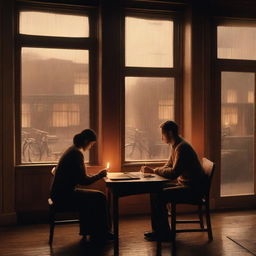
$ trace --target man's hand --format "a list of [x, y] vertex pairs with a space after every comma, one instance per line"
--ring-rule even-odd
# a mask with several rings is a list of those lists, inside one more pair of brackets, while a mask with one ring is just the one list
[[141, 171], [143, 171], [145, 173], [154, 173], [154, 169], [151, 168], [147, 166], [143, 166], [141, 167]]
[[107, 170], [105, 169], [103, 170], [102, 170], [97, 174], [102, 178], [107, 176]]

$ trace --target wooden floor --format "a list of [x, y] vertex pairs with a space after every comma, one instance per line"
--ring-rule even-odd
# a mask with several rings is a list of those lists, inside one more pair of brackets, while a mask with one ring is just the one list
[[[101, 253], [95, 251], [95, 249], [81, 247], [79, 244], [78, 226], [74, 224], [56, 227], [54, 241], [52, 250], [48, 245], [48, 225], [44, 224], [39, 224], [35, 225], [27, 226], [3, 227], [0, 228], [0, 256], [50, 256], [73, 256], [90, 255], [94, 256], [99, 255], [113, 256], [113, 250], [112, 243], [108, 244]], [[212, 215], [214, 241], [210, 243], [207, 242], [207, 235], [198, 233], [177, 234], [177, 255], [182, 256], [249, 256], [254, 255], [226, 237], [232, 236], [250, 239], [255, 239], [256, 223], [256, 210], [254, 211], [244, 211], [236, 212], [216, 213]], [[166, 243], [162, 244], [161, 255], [157, 250], [156, 243], [144, 241], [143, 232], [150, 229], [150, 220], [149, 216], [137, 216], [137, 217], [122, 218], [120, 225], [120, 255], [127, 256], [133, 256], [170, 255], [170, 244]], [[189, 216], [182, 216], [183, 219]]]

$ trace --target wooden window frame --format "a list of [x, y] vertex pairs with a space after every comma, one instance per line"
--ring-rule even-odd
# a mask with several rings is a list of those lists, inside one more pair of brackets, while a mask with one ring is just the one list
[[[126, 9], [123, 14], [121, 22], [121, 84], [121, 97], [122, 101], [121, 114], [121, 162], [122, 166], [139, 166], [146, 161], [145, 160], [137, 161], [126, 161], [125, 158], [125, 77], [153, 77], [174, 78], [174, 117], [175, 121], [179, 124], [181, 133], [183, 133], [183, 89], [182, 85], [183, 79], [182, 75], [183, 59], [183, 27], [182, 18], [180, 13], [172, 11], [156, 10], [152, 10]], [[127, 17], [144, 18], [142, 17], [157, 19], [161, 19], [165, 20], [168, 19], [173, 21], [173, 67], [166, 68], [152, 67], [137, 67], [125, 66], [125, 18]], [[164, 164], [163, 160], [147, 160], [147, 164], [149, 165]]]
[[[48, 165], [53, 165], [57, 163], [22, 163], [21, 158], [21, 88], [21, 51], [22, 47], [48, 48], [63, 49], [69, 49], [88, 50], [89, 54], [89, 126], [99, 135], [99, 104], [98, 85], [99, 87], [98, 74], [98, 15], [96, 7], [92, 6], [76, 6], [47, 3], [31, 3], [19, 1], [16, 6], [15, 13], [15, 141], [16, 155], [15, 162], [16, 166], [25, 165], [37, 166]], [[31, 11], [50, 12], [60, 14], [88, 15], [89, 23], [89, 36], [82, 38], [76, 38], [30, 35], [25, 35], [19, 34], [19, 13], [22, 11]], [[100, 145], [98, 144], [89, 152], [89, 165], [97, 165], [99, 162], [99, 153]]]

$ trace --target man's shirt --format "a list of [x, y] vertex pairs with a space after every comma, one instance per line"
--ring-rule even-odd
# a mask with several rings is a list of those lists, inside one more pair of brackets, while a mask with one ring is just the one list
[[204, 182], [205, 177], [206, 177], [200, 162], [196, 153], [191, 145], [181, 138], [180, 137], [172, 147], [172, 150], [169, 159], [165, 165], [161, 167], [154, 169], [155, 173], [166, 178], [173, 179], [171, 180], [177, 179], [178, 183], [182, 185], [197, 186], [202, 182]]

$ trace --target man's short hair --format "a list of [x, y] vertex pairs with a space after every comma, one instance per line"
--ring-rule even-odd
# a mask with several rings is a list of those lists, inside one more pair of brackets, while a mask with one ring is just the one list
[[167, 121], [163, 123], [160, 125], [160, 129], [161, 127], [163, 132], [167, 132], [172, 131], [172, 132], [174, 136], [178, 136], [179, 132], [179, 128], [177, 124], [173, 121]]

